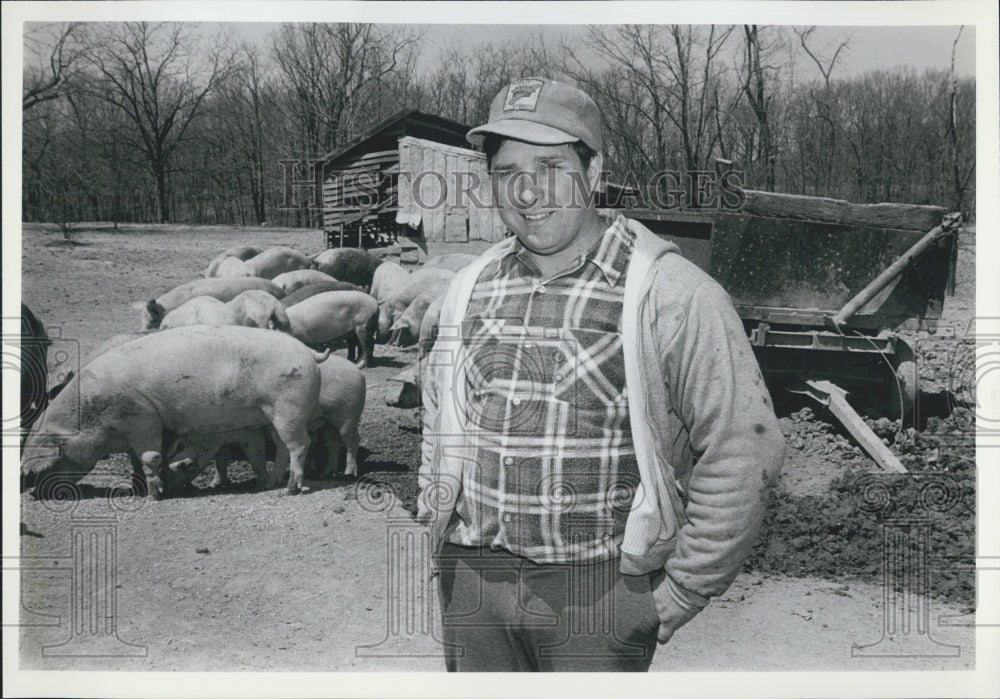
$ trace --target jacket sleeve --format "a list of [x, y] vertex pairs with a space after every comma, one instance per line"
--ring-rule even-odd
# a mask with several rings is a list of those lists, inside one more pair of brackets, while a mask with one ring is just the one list
[[667, 574], [679, 587], [707, 598], [724, 593], [739, 572], [759, 533], [762, 520], [766, 485], [777, 477], [783, 464], [785, 445], [766, 386], [741, 322], [727, 293], [712, 279], [697, 284], [684, 306], [672, 308], [677, 330], [662, 349], [661, 363], [672, 409], [683, 424], [693, 458], [687, 486], [686, 520], [679, 529], [677, 546], [665, 565]]

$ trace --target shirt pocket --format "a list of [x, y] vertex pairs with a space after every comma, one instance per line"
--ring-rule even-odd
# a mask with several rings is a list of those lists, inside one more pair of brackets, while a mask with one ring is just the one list
[[583, 409], [590, 410], [606, 408], [616, 405], [625, 408], [625, 385], [623, 343], [621, 333], [579, 328], [566, 328], [561, 346], [562, 360], [557, 366], [553, 378], [555, 398]]
[[522, 340], [518, 332], [510, 329], [510, 322], [505, 319], [488, 317], [478, 314], [471, 314], [462, 321], [466, 406], [466, 418], [470, 425], [489, 432], [505, 432], [510, 430], [510, 407], [508, 403], [516, 388], [520, 361], [519, 348]]

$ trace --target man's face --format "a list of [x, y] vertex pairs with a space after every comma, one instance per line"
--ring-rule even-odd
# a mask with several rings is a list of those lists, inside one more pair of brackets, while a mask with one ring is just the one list
[[584, 168], [577, 154], [569, 144], [541, 145], [508, 139], [503, 141], [492, 159], [491, 172], [495, 196], [502, 220], [528, 250], [539, 255], [555, 255], [570, 248], [592, 222], [594, 214], [588, 194], [595, 188], [601, 165], [601, 155], [594, 156], [588, 168]]

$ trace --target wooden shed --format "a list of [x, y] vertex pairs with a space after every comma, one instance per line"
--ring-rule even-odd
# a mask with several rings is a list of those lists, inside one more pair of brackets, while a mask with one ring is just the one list
[[[412, 110], [404, 110], [390, 117], [353, 142], [326, 156], [323, 168], [323, 225], [328, 247], [370, 247], [392, 243], [401, 236], [419, 238], [427, 236], [433, 239], [443, 235], [443, 227], [448, 217], [447, 198], [438, 204], [433, 188], [447, 174], [440, 169], [449, 165], [474, 168], [485, 179], [484, 156], [466, 147], [465, 135], [471, 127], [445, 118]], [[428, 196], [413, 196], [410, 188], [415, 183]], [[457, 215], [452, 211], [451, 222], [453, 235], [457, 235]], [[415, 203], [435, 204], [416, 211], [412, 208]], [[400, 194], [400, 171], [406, 191]], [[435, 173], [421, 176], [422, 172], [431, 170]]]

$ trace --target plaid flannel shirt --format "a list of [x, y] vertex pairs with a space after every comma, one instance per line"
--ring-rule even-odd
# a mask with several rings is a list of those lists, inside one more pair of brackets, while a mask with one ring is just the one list
[[635, 238], [619, 217], [592, 251], [573, 268], [544, 281], [526, 250], [517, 243], [505, 257], [487, 267], [476, 282], [461, 329], [468, 350], [466, 404], [476, 465], [463, 474], [462, 493], [456, 507], [457, 522], [447, 538], [454, 543], [505, 549], [539, 563], [595, 562], [617, 557], [639, 476], [630, 428], [621, 331], [624, 280]]

